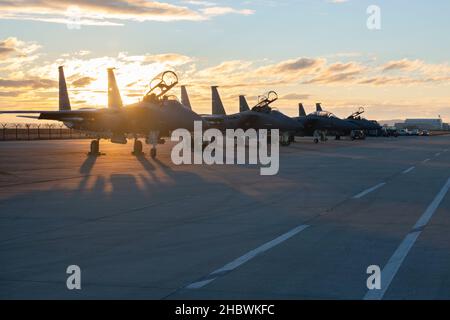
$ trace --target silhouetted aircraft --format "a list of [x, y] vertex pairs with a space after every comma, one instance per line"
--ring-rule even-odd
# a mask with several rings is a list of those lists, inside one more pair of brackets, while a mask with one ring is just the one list
[[67, 127], [87, 132], [96, 138], [91, 142], [90, 155], [99, 155], [99, 139], [110, 139], [112, 143], [127, 144], [127, 135], [131, 134], [134, 138], [133, 154], [142, 154], [142, 143], [138, 140], [138, 136], [146, 136], [146, 144], [151, 144], [150, 156], [156, 157], [156, 145], [165, 142], [161, 137], [167, 137], [174, 129], [183, 128], [193, 132], [194, 128], [194, 121], [202, 121], [201, 117], [189, 109], [185, 107], [175, 98], [167, 96], [167, 92], [179, 82], [175, 73], [171, 71], [164, 72], [155, 77], [150, 83], [150, 88], [141, 101], [124, 107], [114, 75], [113, 69], [108, 69], [108, 107], [100, 109], [85, 109], [72, 110], [71, 107], [62, 65], [59, 69], [59, 111], [37, 111], [33, 110], [21, 111], [0, 111], [0, 113], [32, 114], [39, 113], [35, 119], [54, 120], [63, 122]]
[[[308, 115], [307, 116], [302, 104], [299, 104], [299, 112], [300, 116], [294, 118], [297, 122], [303, 126], [303, 129], [296, 133], [300, 136], [310, 136], [314, 137], [314, 142], [325, 141], [327, 135], [335, 135], [336, 139], [339, 140], [341, 136], [353, 135], [355, 131], [359, 130], [358, 126], [348, 121], [340, 119], [330, 112], [324, 111], [317, 111]], [[316, 108], [321, 108], [320, 104], [316, 104]]]
[[365, 134], [372, 135], [377, 135], [381, 134], [382, 127], [379, 125], [377, 121], [374, 121], [368, 120], [360, 116], [365, 112], [364, 107], [360, 107], [359, 109], [348, 117], [347, 116], [347, 120], [356, 125], [361, 129], [359, 130], [363, 130]]
[[278, 129], [280, 133], [280, 144], [284, 146], [288, 145], [293, 141], [295, 134], [302, 126], [297, 122], [275, 109], [269, 106], [279, 98], [273, 90], [267, 94], [259, 97], [259, 102], [249, 110], [230, 115], [226, 115], [224, 107], [216, 86], [211, 87], [212, 93], [212, 110], [213, 114], [209, 115], [200, 115], [209, 128], [215, 128], [224, 131], [227, 129], [241, 129], [245, 130], [252, 129], [258, 130], [263, 129]]

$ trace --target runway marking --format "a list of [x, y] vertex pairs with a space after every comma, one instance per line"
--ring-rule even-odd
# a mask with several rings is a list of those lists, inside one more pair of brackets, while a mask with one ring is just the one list
[[430, 160], [429, 158], [424, 160], [421, 162], [425, 163], [429, 162], [431, 159]]
[[435, 156], [436, 157], [440, 156], [442, 154], [440, 153], [436, 153]]
[[366, 294], [363, 300], [381, 300], [401, 266], [404, 260], [413, 246], [415, 242], [436, 211], [442, 201], [446, 195], [450, 188], [450, 179], [449, 177], [446, 183], [416, 223], [408, 235], [404, 239], [396, 250], [383, 269], [381, 273], [381, 281], [382, 285], [380, 290], [369, 290]]
[[214, 281], [219, 277], [224, 275], [234, 270], [245, 263], [254, 258], [276, 246], [296, 235], [310, 226], [308, 225], [301, 225], [278, 237], [245, 254], [222, 267], [209, 274], [209, 275], [198, 281], [190, 284], [185, 287], [187, 289], [199, 289]]
[[359, 199], [372, 192], [382, 187], [387, 183], [383, 182], [382, 183], [375, 185], [375, 186], [368, 189], [354, 196], [353, 199]]
[[415, 168], [415, 166], [413, 166], [403, 171], [402, 174], [406, 174], [414, 170]]

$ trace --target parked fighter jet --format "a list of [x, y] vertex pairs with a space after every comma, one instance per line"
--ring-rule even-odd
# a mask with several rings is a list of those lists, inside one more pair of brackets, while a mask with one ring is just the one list
[[277, 110], [270, 107], [271, 104], [279, 98], [273, 90], [267, 94], [259, 97], [259, 103], [249, 110], [230, 115], [225, 115], [225, 110], [216, 86], [212, 86], [212, 108], [213, 114], [209, 115], [201, 115], [206, 125], [211, 128], [215, 128], [224, 131], [227, 129], [241, 129], [245, 130], [250, 129], [278, 129], [280, 132], [280, 144], [287, 147], [294, 139], [295, 132], [302, 128], [300, 124]]
[[[299, 110], [300, 116], [294, 118], [297, 122], [303, 126], [303, 130], [299, 130], [297, 133], [298, 136], [310, 136], [314, 137], [314, 142], [317, 143], [320, 141], [326, 141], [326, 137], [328, 134], [335, 135], [336, 139], [339, 140], [341, 136], [349, 135], [353, 137], [355, 133], [360, 128], [351, 122], [340, 119], [330, 112], [324, 111], [317, 111], [308, 115], [307, 116], [302, 104], [299, 104]], [[321, 108], [320, 104], [316, 104], [316, 108]]]
[[171, 71], [164, 72], [155, 77], [150, 83], [150, 88], [140, 102], [127, 106], [123, 106], [112, 68], [108, 70], [108, 108], [96, 109], [85, 109], [71, 110], [64, 74], [62, 65], [59, 69], [59, 111], [0, 111], [0, 113], [32, 114], [38, 113], [37, 119], [62, 121], [67, 127], [87, 132], [97, 138], [91, 142], [90, 155], [99, 155], [99, 139], [109, 139], [114, 143], [126, 144], [128, 133], [135, 137], [133, 153], [139, 155], [142, 151], [142, 143], [138, 140], [138, 136], [147, 136], [146, 143], [153, 145], [150, 151], [151, 157], [156, 157], [156, 144], [165, 142], [161, 137], [169, 136], [170, 132], [178, 128], [182, 128], [192, 131], [194, 130], [194, 121], [202, 121], [201, 117], [181, 104], [175, 99], [165, 94], [179, 82], [175, 73]]
[[375, 121], [371, 121], [366, 119], [360, 116], [365, 112], [364, 107], [360, 107], [359, 109], [348, 117], [347, 116], [347, 120], [356, 125], [361, 129], [359, 130], [363, 130], [366, 135], [377, 135], [381, 134], [382, 127]]

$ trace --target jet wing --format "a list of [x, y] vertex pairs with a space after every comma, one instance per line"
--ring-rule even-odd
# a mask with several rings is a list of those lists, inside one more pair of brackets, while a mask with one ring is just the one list
[[61, 121], [68, 121], [72, 122], [77, 121], [81, 122], [81, 121], [93, 119], [95, 116], [101, 109], [84, 109], [82, 110], [72, 110], [50, 111], [24, 110], [6, 111], [0, 111], [0, 114], [39, 114], [38, 119], [52, 120]]

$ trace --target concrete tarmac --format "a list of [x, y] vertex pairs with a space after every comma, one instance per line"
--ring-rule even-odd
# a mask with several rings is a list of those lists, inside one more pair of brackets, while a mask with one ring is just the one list
[[[450, 136], [427, 137], [371, 138], [365, 141], [333, 140], [317, 145], [305, 137], [289, 147], [281, 147], [279, 175], [260, 176], [258, 166], [174, 165], [170, 158], [171, 144], [159, 146], [157, 159], [131, 156], [131, 143], [125, 146], [101, 142], [103, 157], [88, 157], [89, 140], [0, 142], [0, 299], [95, 299], [354, 299], [450, 299], [450, 157]], [[81, 290], [67, 290], [68, 265], [78, 265], [81, 269]], [[367, 290], [367, 268], [372, 265], [380, 266], [382, 289]]]

